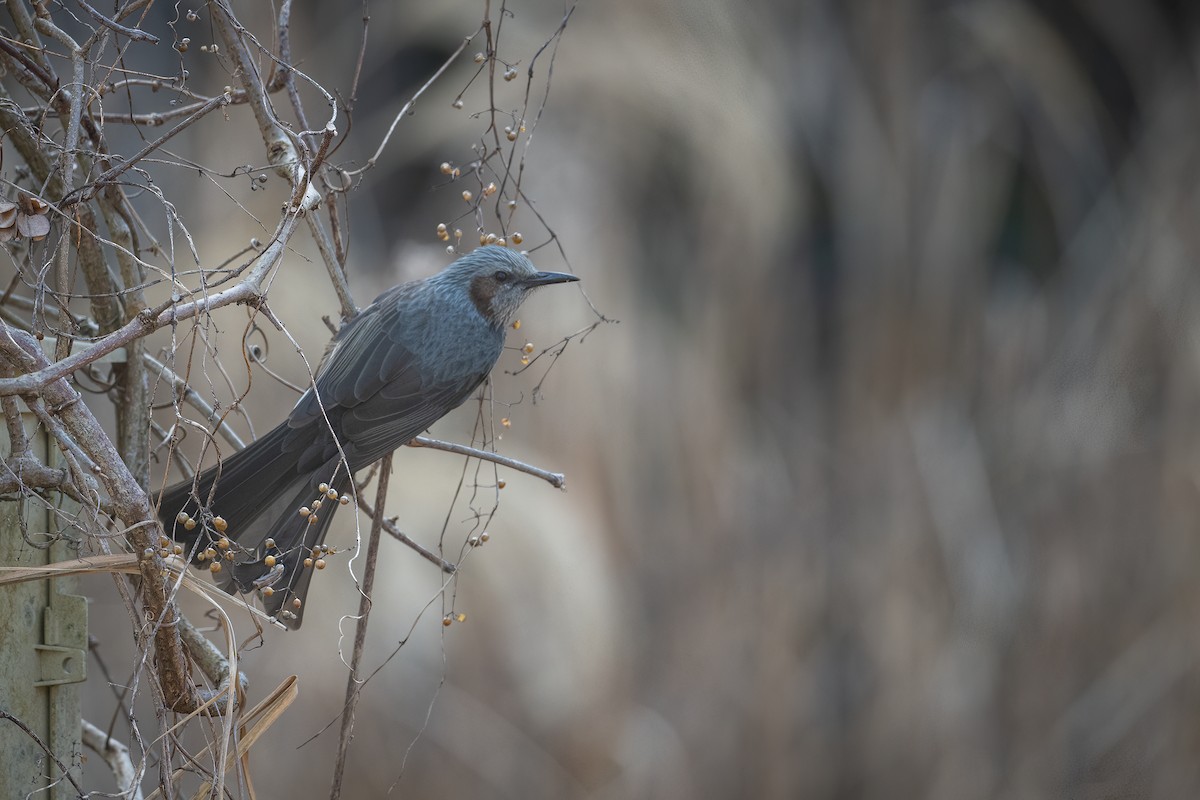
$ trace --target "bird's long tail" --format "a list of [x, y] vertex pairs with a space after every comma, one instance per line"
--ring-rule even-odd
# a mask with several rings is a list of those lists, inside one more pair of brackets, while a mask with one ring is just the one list
[[[249, 446], [199, 474], [194, 480], [181, 482], [165, 490], [159, 508], [159, 515], [168, 533], [185, 544], [189, 553], [199, 548], [200, 553], [223, 537], [252, 547], [258, 544], [246, 536], [253, 522], [270, 508], [279, 497], [292, 493], [303, 476], [297, 475], [294, 467], [295, 455], [287, 452], [283, 447], [288, 431], [286, 424], [279, 426]], [[224, 531], [217, 531], [212, 524], [212, 519], [218, 516], [224, 520]], [[192, 518], [196, 524], [189, 528], [181, 515]]]
[[[254, 559], [240, 560], [231, 569], [232, 584], [242, 592], [260, 590], [265, 611], [290, 628], [299, 628], [302, 621], [308, 588], [314, 573], [324, 567], [324, 559], [331, 551], [323, 543], [341, 496], [351, 485], [344, 469], [336, 471], [337, 477], [331, 477], [334, 465], [329, 470], [323, 469], [302, 484], [286, 505], [271, 517], [272, 524], [263, 537]], [[320, 486], [329, 486], [323, 492]]]
[[[196, 566], [212, 568], [213, 562], [221, 565], [214, 573], [219, 585], [228, 592], [260, 592], [267, 611], [289, 627], [299, 627], [304, 599], [317, 560], [311, 552], [321, 546], [341, 494], [351, 485], [344, 467], [339, 468], [336, 459], [310, 474], [297, 474], [295, 446], [285, 447], [290, 431], [285, 423], [193, 479], [172, 486], [163, 493], [159, 514], [166, 531], [181, 543]], [[324, 494], [317, 492], [320, 484], [329, 484]], [[305, 506], [311, 512], [304, 517], [300, 512]], [[313, 513], [313, 500], [319, 501], [319, 508]], [[311, 558], [313, 566], [305, 567], [305, 558]]]

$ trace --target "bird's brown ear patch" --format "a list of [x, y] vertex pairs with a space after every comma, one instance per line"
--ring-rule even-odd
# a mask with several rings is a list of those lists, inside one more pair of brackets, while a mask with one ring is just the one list
[[470, 284], [469, 295], [479, 314], [486, 320], [491, 321], [493, 317], [492, 301], [499, 286], [491, 276], [478, 275], [473, 278]]

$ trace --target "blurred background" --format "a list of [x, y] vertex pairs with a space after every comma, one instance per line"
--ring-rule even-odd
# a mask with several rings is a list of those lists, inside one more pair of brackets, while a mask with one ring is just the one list
[[[516, 376], [519, 353], [505, 354], [494, 388], [508, 418], [500, 451], [569, 476], [565, 493], [510, 471], [486, 546], [472, 551], [454, 583], [394, 541], [385, 541], [366, 663], [379, 667], [360, 704], [345, 796], [525, 798], [1180, 798], [1200, 795], [1200, 592], [1196, 587], [1200, 458], [1200, 89], [1195, 5], [1121, 0], [606, 1], [576, 7], [556, 52], [549, 99], [527, 153], [526, 189], [561, 242], [533, 253], [540, 268], [576, 271], [583, 289], [546, 290], [527, 305], [509, 344], [544, 347], [597, 321], [588, 299], [609, 319], [555, 362], [533, 404], [540, 367]], [[488, 97], [479, 83], [450, 107], [476, 67], [467, 55], [421, 102], [350, 199], [352, 285], [360, 305], [391, 284], [431, 273], [449, 261], [434, 226], [472, 224], [438, 164], [469, 162]], [[252, 754], [256, 784], [263, 797], [325, 796], [337, 728], [296, 750], [340, 709], [357, 595], [343, 560], [316, 584], [302, 632], [274, 633], [242, 654], [254, 702], [290, 674], [300, 675], [300, 699]], [[353, 133], [335, 160], [352, 166], [370, 157], [399, 106], [478, 24], [478, 2], [374, 4]], [[414, 538], [455, 558], [498, 494], [472, 468], [456, 501], [462, 459], [411, 448], [398, 453], [389, 511]], [[278, 179], [251, 193], [249, 178], [205, 183], [181, 172], [180, 211], [210, 264], [264, 233], [223, 192], [270, 221], [286, 192]], [[303, 70], [330, 89], [349, 87], [362, 28], [358, 6], [297, 1], [292, 46]], [[314, 362], [328, 335], [319, 318], [338, 309], [313, 248], [302, 237], [271, 291], [272, 306]], [[512, 0], [500, 51], [522, 71], [496, 105], [519, 108], [529, 61], [569, 9], [555, 0]], [[213, 117], [179, 143], [221, 173], [264, 159], [246, 108], [230, 108], [228, 130]], [[91, 584], [93, 629], [118, 683], [129, 671], [129, 622], [108, 580]], [[276, 423], [295, 396], [259, 374], [245, 406], [259, 434]], [[285, 336], [263, 332], [270, 368], [302, 384], [307, 372]], [[246, 312], [232, 307], [214, 316], [213, 341], [237, 355]], [[434, 428], [436, 436], [470, 442], [477, 407], [469, 405]], [[86, 715], [103, 726], [114, 705], [108, 687], [93, 677]], [[197, 86], [229, 82], [216, 60], [189, 63]], [[514, 226], [536, 245], [548, 236], [525, 208]], [[356, 536], [347, 514], [333, 542], [349, 547]]]

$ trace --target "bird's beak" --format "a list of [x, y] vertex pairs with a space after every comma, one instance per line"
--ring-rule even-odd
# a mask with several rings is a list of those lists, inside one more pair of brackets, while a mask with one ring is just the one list
[[550, 272], [538, 272], [533, 276], [524, 280], [525, 287], [532, 288], [552, 284], [579, 281], [578, 277], [568, 273]]

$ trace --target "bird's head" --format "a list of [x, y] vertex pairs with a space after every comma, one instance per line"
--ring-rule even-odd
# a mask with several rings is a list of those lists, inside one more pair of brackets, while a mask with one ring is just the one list
[[576, 276], [564, 273], [538, 271], [527, 257], [517, 251], [501, 246], [484, 246], [462, 257], [445, 269], [444, 273], [448, 279], [465, 289], [473, 305], [482, 317], [497, 328], [503, 328], [512, 322], [521, 304], [531, 291], [540, 286], [579, 280]]

